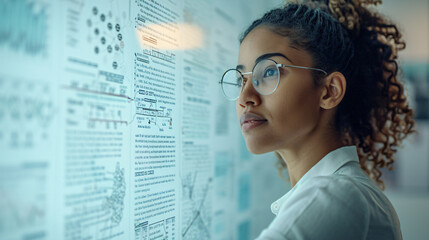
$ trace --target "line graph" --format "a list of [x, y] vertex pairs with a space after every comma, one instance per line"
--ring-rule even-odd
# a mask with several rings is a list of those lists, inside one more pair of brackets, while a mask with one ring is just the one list
[[133, 120], [130, 113], [131, 103], [135, 100], [127, 95], [129, 85], [125, 84], [125, 75], [109, 71], [101, 70], [97, 62], [75, 57], [67, 57], [67, 63], [68, 65], [65, 72], [65, 77], [70, 80], [61, 86], [62, 89], [67, 90], [67, 94], [71, 94], [67, 102], [69, 125], [77, 125], [86, 124], [86, 127], [93, 129], [98, 127], [102, 127], [106, 129], [116, 129], [121, 126], [128, 126]]
[[182, 181], [182, 186], [184, 195], [183, 200], [184, 204], [192, 208], [185, 210], [192, 214], [189, 216], [185, 216], [185, 218], [182, 229], [182, 235], [183, 239], [195, 239], [196, 235], [200, 239], [210, 239], [211, 233], [210, 229], [211, 221], [210, 213], [206, 212], [211, 210], [207, 208], [206, 204], [207, 196], [209, 195], [212, 179], [211, 177], [207, 179], [207, 181], [202, 188], [196, 189], [196, 182], [198, 171], [193, 173], [189, 173]]

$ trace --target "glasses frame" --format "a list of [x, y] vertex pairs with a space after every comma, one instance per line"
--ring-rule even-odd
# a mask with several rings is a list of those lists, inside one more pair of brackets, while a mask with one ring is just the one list
[[[322, 69], [309, 67], [300, 66], [292, 65], [287, 65], [279, 63], [272, 59], [264, 59], [254, 65], [251, 72], [247, 72], [243, 73], [239, 70], [235, 68], [227, 69], [222, 76], [221, 80], [219, 82], [220, 86], [221, 84], [222, 91], [224, 95], [228, 100], [233, 101], [237, 100], [240, 96], [247, 81], [244, 81], [244, 75], [247, 75], [252, 74], [252, 80], [253, 80], [253, 74], [254, 70], [257, 65], [258, 64], [263, 61], [266, 60], [274, 62], [274, 63], [278, 70], [282, 67], [288, 67], [300, 69], [312, 70], [322, 72], [325, 76], [329, 74], [328, 73]], [[229, 70], [234, 70], [240, 73], [242, 80], [242, 85], [240, 94], [236, 97], [237, 98], [232, 99], [227, 96], [223, 87], [223, 83], [224, 84], [236, 85], [231, 83], [223, 82], [224, 77]], [[269, 93], [264, 94], [259, 92], [254, 86], [253, 86], [257, 92], [262, 95], [269, 95], [273, 93], [277, 90], [280, 80], [280, 70], [279, 73], [277, 84], [275, 88]], [[252, 81], [252, 85], [253, 85], [253, 81]]]

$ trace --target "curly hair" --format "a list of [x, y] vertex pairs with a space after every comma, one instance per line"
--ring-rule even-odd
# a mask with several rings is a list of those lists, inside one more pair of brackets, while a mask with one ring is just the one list
[[[403, 83], [399, 82], [397, 52], [405, 48], [405, 43], [397, 26], [383, 16], [371, 9], [369, 5], [378, 5], [382, 0], [305, 0], [300, 2], [296, 1], [287, 3], [281, 8], [273, 9], [251, 24], [241, 36], [240, 43], [255, 27], [264, 26], [276, 33], [287, 37], [293, 46], [308, 51], [313, 57], [315, 67], [329, 72], [340, 71], [347, 79], [346, 94], [337, 108], [334, 124], [335, 129], [343, 138], [343, 144], [357, 146], [360, 166], [375, 182], [380, 188], [384, 190], [384, 183], [381, 179], [382, 173], [381, 168], [393, 169], [394, 157], [398, 147], [406, 136], [414, 131], [414, 113], [407, 103]], [[277, 152], [279, 171], [280, 175], [286, 164]], [[316, 85], [320, 85], [323, 78], [315, 70], [314, 79]]]

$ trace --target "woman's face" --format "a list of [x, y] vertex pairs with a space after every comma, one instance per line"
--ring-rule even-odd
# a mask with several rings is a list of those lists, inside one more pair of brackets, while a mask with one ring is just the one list
[[[305, 142], [316, 128], [320, 117], [320, 104], [321, 89], [315, 86], [312, 76], [312, 70], [292, 68], [280, 68], [280, 81], [277, 90], [269, 95], [261, 95], [254, 88], [251, 81], [247, 81], [240, 96], [235, 103], [239, 122], [241, 118], [241, 128], [248, 150], [255, 154], [260, 154], [278, 150], [292, 149]], [[307, 52], [290, 46], [288, 38], [277, 34], [265, 27], [257, 27], [249, 33], [242, 42], [239, 52], [238, 68], [243, 73], [252, 71], [256, 59], [266, 54], [270, 54], [269, 58], [280, 64], [313, 67], [311, 55]], [[251, 80], [251, 75], [244, 75], [247, 80]], [[255, 118], [258, 121], [250, 121]]]

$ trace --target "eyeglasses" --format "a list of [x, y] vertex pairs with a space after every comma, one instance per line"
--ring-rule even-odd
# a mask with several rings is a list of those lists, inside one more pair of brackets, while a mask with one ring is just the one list
[[265, 59], [258, 62], [253, 68], [252, 72], [241, 73], [238, 69], [229, 69], [224, 73], [220, 82], [219, 83], [221, 86], [224, 94], [227, 99], [233, 101], [237, 99], [242, 91], [244, 85], [248, 80], [244, 81], [244, 75], [252, 74], [252, 84], [256, 91], [262, 95], [267, 95], [271, 94], [276, 91], [279, 84], [280, 74], [279, 67], [289, 68], [293, 68], [313, 70], [321, 72], [325, 75], [327, 75], [326, 71], [320, 69], [307, 67], [288, 65], [280, 64], [271, 59]]

